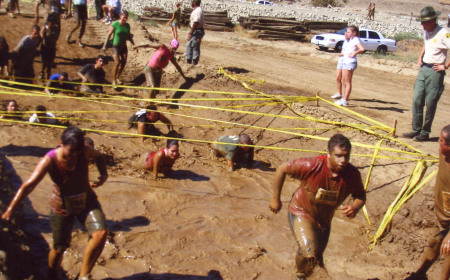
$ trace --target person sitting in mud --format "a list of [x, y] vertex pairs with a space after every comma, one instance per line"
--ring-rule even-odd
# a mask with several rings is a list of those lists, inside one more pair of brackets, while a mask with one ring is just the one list
[[[163, 135], [161, 131], [157, 129], [154, 125], [155, 122], [160, 121], [168, 126], [169, 133], [173, 131], [173, 126], [170, 120], [161, 113], [157, 111], [157, 107], [154, 105], [150, 105], [145, 108], [147, 109], [142, 109], [138, 111], [130, 117], [129, 121], [130, 127], [128, 128], [137, 127], [139, 134], [144, 135], [148, 135], [159, 136]], [[143, 142], [147, 137], [142, 137]]]
[[137, 49], [143, 47], [148, 47], [152, 48], [157, 49], [153, 54], [144, 69], [145, 79], [146, 77], [147, 86], [152, 88], [149, 93], [149, 98], [154, 99], [159, 92], [159, 90], [153, 88], [160, 88], [163, 71], [163, 69], [168, 65], [169, 61], [172, 63], [184, 79], [187, 80], [187, 79], [178, 63], [177, 62], [174, 56], [175, 51], [179, 48], [179, 43], [176, 39], [172, 39], [170, 43], [170, 47], [165, 46], [164, 44], [156, 44], [158, 45], [148, 44], [140, 45], [133, 48], [133, 49]]
[[[89, 234], [88, 244], [85, 250], [78, 279], [83, 280], [91, 279], [89, 275], [102, 251], [106, 242], [108, 231], [106, 220], [100, 204], [93, 189], [104, 184], [108, 177], [105, 161], [99, 152], [89, 147], [84, 145], [84, 133], [78, 127], [69, 127], [63, 131], [60, 141], [60, 146], [48, 152], [40, 161], [31, 175], [21, 186], [6, 210], [0, 217], [4, 220], [9, 220], [14, 212], [28, 195], [34, 190], [48, 172], [54, 183], [50, 200], [50, 224], [53, 235], [53, 245], [48, 256], [48, 263], [50, 271], [49, 279], [59, 279], [58, 275], [65, 250], [70, 247], [71, 233], [76, 218], [84, 224]], [[100, 175], [97, 182], [89, 182], [88, 159], [95, 159]]]
[[446, 280], [450, 279], [450, 125], [446, 125], [442, 130], [438, 141], [439, 145], [439, 166], [435, 184], [435, 195], [434, 210], [438, 223], [425, 248], [421, 262], [418, 270], [404, 280], [413, 280], [428, 279], [426, 275], [427, 271], [438, 258], [441, 255], [444, 259], [443, 265], [439, 280]]
[[0, 116], [0, 118], [5, 119], [18, 120], [22, 120], [22, 114], [18, 113], [17, 114], [18, 110], [19, 107], [16, 101], [17, 100], [12, 99], [7, 101], [5, 107], [5, 115]]
[[47, 111], [46, 107], [42, 105], [38, 105], [36, 108], [36, 113], [35, 113], [29, 118], [29, 122], [32, 123], [52, 124], [58, 124], [58, 121], [53, 113]]
[[217, 157], [221, 156], [226, 158], [228, 166], [230, 171], [235, 171], [235, 164], [245, 162], [247, 168], [252, 168], [253, 164], [254, 152], [254, 148], [244, 145], [253, 145], [253, 144], [250, 138], [247, 134], [242, 134], [238, 136], [220, 136], [215, 142], [229, 143], [231, 144], [221, 144], [215, 143], [211, 145], [212, 150], [213, 154]]
[[296, 257], [296, 280], [305, 279], [311, 275], [316, 265], [323, 267], [323, 254], [329, 240], [331, 222], [336, 210], [351, 193], [354, 200], [352, 204], [342, 207], [343, 214], [348, 217], [354, 217], [365, 204], [366, 196], [359, 171], [349, 163], [351, 148], [351, 144], [348, 138], [340, 134], [336, 134], [328, 141], [328, 154], [312, 158], [302, 158], [285, 163], [278, 167], [275, 177], [273, 192], [273, 197], [270, 203], [271, 212], [278, 213], [282, 206], [280, 196], [286, 175], [290, 175], [301, 181], [299, 188], [295, 191], [289, 204], [288, 211], [290, 228], [299, 247]]
[[77, 74], [81, 79], [83, 83], [92, 83], [98, 85], [81, 85], [80, 91], [84, 92], [93, 93], [99, 93], [97, 94], [103, 93], [103, 86], [97, 84], [105, 83], [105, 72], [103, 69], [105, 58], [101, 55], [96, 58], [95, 64], [88, 64], [78, 71]]
[[166, 147], [156, 152], [150, 152], [146, 153], [141, 156], [137, 167], [147, 170], [152, 171], [152, 177], [157, 178], [159, 173], [163, 173], [165, 177], [169, 177], [172, 170], [173, 165], [180, 156], [179, 151], [179, 145], [177, 140], [169, 139], [167, 143]]
[[73, 91], [74, 89], [74, 85], [70, 83], [68, 83], [69, 79], [68, 75], [66, 72], [56, 73], [51, 76], [49, 81], [46, 86], [50, 88], [45, 88], [45, 92], [49, 94], [53, 94], [62, 91]]

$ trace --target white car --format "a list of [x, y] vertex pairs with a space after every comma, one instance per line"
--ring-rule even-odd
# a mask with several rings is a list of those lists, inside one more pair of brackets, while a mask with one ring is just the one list
[[[361, 27], [359, 36], [360, 40], [366, 51], [375, 51], [379, 53], [384, 54], [387, 52], [395, 52], [398, 48], [396, 40], [386, 38], [379, 32], [374, 30], [362, 28]], [[342, 48], [345, 39], [344, 34], [347, 28], [343, 28], [345, 29], [340, 30], [335, 33], [328, 33], [316, 35], [311, 39], [311, 43], [319, 46], [319, 49], [324, 50], [330, 48], [334, 49], [339, 52]]]
[[272, 5], [274, 4], [269, 1], [262, 0], [258, 0], [253, 2], [255, 3], [253, 4], [266, 5]]

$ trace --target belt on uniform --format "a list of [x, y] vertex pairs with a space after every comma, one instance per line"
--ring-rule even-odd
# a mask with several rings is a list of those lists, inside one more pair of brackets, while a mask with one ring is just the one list
[[434, 64], [424, 63], [423, 61], [422, 66], [425, 67], [431, 68], [435, 65]]

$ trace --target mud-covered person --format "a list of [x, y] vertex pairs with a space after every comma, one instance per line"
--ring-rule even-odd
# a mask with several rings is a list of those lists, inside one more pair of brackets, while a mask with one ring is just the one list
[[17, 112], [19, 112], [19, 106], [16, 100], [12, 99], [10, 100], [8, 100], [5, 105], [5, 111], [4, 115], [1, 115], [0, 118], [5, 119], [18, 120], [22, 120], [22, 114]]
[[[154, 105], [147, 105], [146, 109], [142, 109], [138, 111], [129, 118], [129, 122], [130, 128], [137, 127], [139, 134], [144, 135], [160, 136], [164, 134], [158, 129], [154, 125], [155, 122], [159, 121], [167, 125], [169, 133], [174, 131], [173, 126], [170, 120], [161, 113], [157, 111], [157, 107]], [[142, 141], [146, 141], [144, 140], [148, 137], [142, 137]]]
[[82, 84], [80, 90], [80, 91], [84, 92], [95, 93], [103, 93], [103, 86], [98, 84], [105, 84], [105, 72], [103, 68], [105, 61], [105, 57], [100, 55], [96, 59], [95, 64], [88, 64], [78, 71], [77, 74], [81, 79], [82, 83], [91, 83], [96, 85], [90, 85]]
[[[79, 128], [69, 127], [63, 133], [60, 140], [60, 146], [47, 153], [38, 164], [31, 175], [21, 186], [1, 218], [9, 221], [13, 212], [34, 189], [48, 172], [54, 183], [50, 201], [50, 224], [53, 235], [53, 245], [49, 253], [48, 262], [50, 272], [49, 279], [59, 279], [58, 275], [65, 250], [70, 246], [71, 234], [75, 219], [85, 226], [90, 236], [84, 254], [78, 279], [83, 280], [90, 279], [90, 273], [102, 251], [105, 243], [108, 231], [105, 217], [96, 195], [93, 189], [102, 185], [108, 177], [106, 166], [103, 158], [100, 153], [84, 144], [84, 134]], [[97, 167], [101, 175], [96, 182], [89, 182], [88, 165], [88, 159], [95, 159]]]
[[51, 76], [47, 84], [47, 87], [45, 88], [45, 92], [49, 94], [53, 94], [62, 91], [73, 91], [75, 86], [71, 83], [69, 83], [69, 77], [67, 73], [66, 72], [62, 72], [60, 73], [56, 73], [52, 75]]
[[58, 124], [58, 121], [53, 113], [47, 111], [46, 107], [42, 105], [38, 105], [36, 108], [36, 113], [35, 113], [29, 118], [29, 122], [32, 123], [52, 124]]
[[406, 279], [409, 280], [414, 280], [427, 279], [426, 273], [431, 266], [437, 259], [440, 255], [445, 259], [441, 271], [440, 280], [446, 280], [450, 279], [450, 195], [450, 125], [446, 125], [442, 130], [438, 141], [439, 145], [439, 166], [438, 173], [436, 177], [435, 188], [435, 199], [434, 210], [438, 223], [432, 236], [429, 240], [424, 252], [422, 260], [418, 270]]
[[165, 148], [163, 148], [156, 152], [149, 152], [142, 155], [137, 163], [136, 167], [147, 170], [152, 171], [152, 178], [158, 178], [158, 173], [162, 173], [165, 177], [169, 177], [173, 169], [172, 168], [176, 160], [180, 157], [179, 148], [179, 144], [177, 140], [169, 139]]
[[299, 247], [296, 256], [296, 279], [305, 279], [311, 275], [316, 265], [323, 267], [323, 254], [329, 240], [331, 222], [335, 211], [348, 196], [352, 195], [354, 199], [353, 204], [342, 207], [343, 214], [348, 217], [354, 217], [363, 206], [365, 202], [366, 196], [359, 171], [349, 162], [351, 149], [351, 144], [347, 137], [337, 133], [329, 139], [328, 146], [328, 151], [327, 155], [309, 158], [302, 158], [287, 162], [278, 167], [275, 177], [273, 196], [270, 205], [271, 212], [278, 213], [282, 206], [280, 196], [286, 175], [290, 175], [295, 178], [300, 180], [300, 185], [294, 193], [288, 207], [288, 215], [290, 227]]
[[238, 136], [234, 135], [230, 136], [221, 136], [214, 142], [228, 143], [230, 144], [223, 144], [215, 143], [211, 145], [212, 153], [217, 157], [223, 157], [227, 160], [227, 164], [230, 171], [234, 171], [237, 164], [244, 164], [246, 168], [253, 168], [254, 152], [254, 148], [246, 145], [253, 145], [251, 138], [246, 134], [242, 134]]
[[13, 68], [14, 76], [16, 77], [16, 81], [28, 83], [33, 83], [33, 79], [35, 75], [33, 66], [34, 62], [34, 58], [37, 54], [37, 49], [41, 43], [42, 39], [40, 35], [40, 27], [36, 25], [33, 25], [30, 34], [23, 37], [14, 49], [12, 54]]

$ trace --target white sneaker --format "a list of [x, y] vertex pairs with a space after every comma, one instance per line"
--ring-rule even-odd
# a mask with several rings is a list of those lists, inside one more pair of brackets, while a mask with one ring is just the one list
[[336, 101], [335, 100], [335, 104], [339, 105], [340, 106], [347, 107], [348, 105], [348, 101], [346, 101], [346, 100], [342, 98], [340, 99]]
[[108, 16], [106, 16], [103, 20], [102, 22], [106, 23], [106, 22], [110, 20]]
[[341, 95], [343, 94], [337, 93], [333, 95], [332, 94], [331, 98], [336, 99], [340, 99], [344, 96]]
[[109, 20], [104, 24], [109, 25], [112, 23], [112, 20]]

